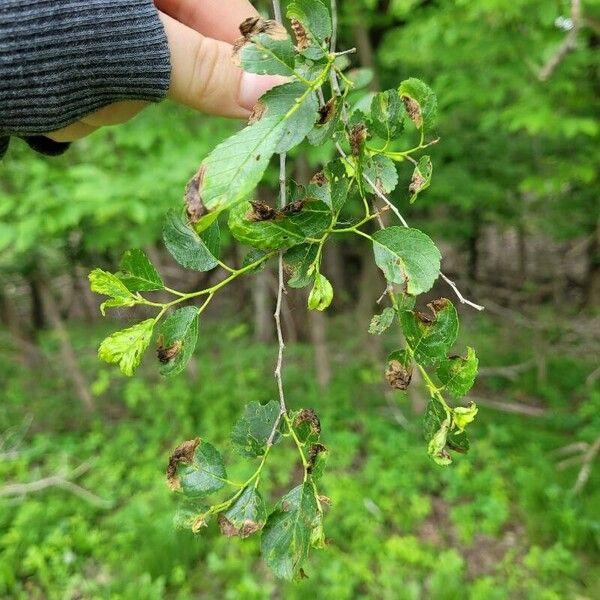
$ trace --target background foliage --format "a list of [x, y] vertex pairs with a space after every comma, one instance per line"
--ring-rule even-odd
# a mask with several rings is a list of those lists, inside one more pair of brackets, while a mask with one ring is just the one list
[[[448, 248], [445, 267], [490, 308], [485, 316], [467, 316], [467, 331], [458, 342], [477, 346], [481, 366], [493, 369], [473, 393], [496, 404], [481, 405], [473, 453], [445, 471], [428, 461], [419, 436], [422, 396], [388, 395], [374, 354], [395, 346], [387, 337], [371, 351], [361, 335], [368, 325], [360, 306], [365, 286], [371, 300], [384, 288], [370, 281], [355, 250], [340, 244], [344, 284], [334, 320], [326, 324], [333, 374], [324, 393], [314, 380], [314, 352], [307, 339], [292, 346], [286, 383], [292, 406], [312, 405], [321, 417], [329, 446], [335, 449], [324, 485], [335, 509], [327, 518], [329, 549], [310, 561], [307, 581], [283, 588], [259, 565], [256, 541], [230, 542], [210, 529], [197, 538], [172, 529], [173, 500], [161, 477], [170, 448], [201, 430], [209, 441], [226, 445], [228, 428], [246, 402], [272, 400], [274, 349], [251, 339], [258, 336], [256, 294], [241, 287], [202, 332], [194, 370], [166, 383], [149, 371], [131, 382], [96, 364], [94, 349], [110, 328], [80, 322], [86, 315], [76, 283], [88, 266], [115, 267], [121, 252], [130, 247], [154, 248], [166, 210], [179, 205], [184, 184], [214, 144], [235, 130], [236, 124], [203, 118], [167, 104], [151, 108], [127, 126], [98, 132], [58, 159], [44, 159], [15, 142], [0, 168], [0, 268], [3, 329], [1, 335], [0, 481], [6, 483], [34, 481], [91, 459], [90, 468], [77, 482], [106, 502], [91, 502], [56, 487], [19, 498], [0, 497], [0, 597], [33, 598], [267, 598], [272, 597], [395, 598], [593, 598], [598, 595], [599, 475], [594, 469], [579, 494], [572, 491], [581, 463], [560, 452], [568, 443], [593, 444], [600, 432], [597, 366], [598, 236], [600, 75], [598, 71], [600, 1], [585, 0], [576, 45], [545, 82], [537, 76], [568, 33], [571, 2], [365, 0], [341, 3], [341, 47], [358, 46], [355, 64], [373, 68], [370, 87], [384, 89], [412, 75], [431, 83], [440, 101], [439, 144], [430, 149], [436, 169], [432, 185], [413, 207], [401, 206], [411, 219]], [[72, 380], [61, 370], [63, 339], [38, 291], [53, 276], [61, 276], [50, 288], [97, 410], [90, 417], [80, 407]], [[490, 259], [482, 249], [491, 227], [496, 232], [517, 232], [516, 266], [501, 249]], [[561, 247], [584, 249], [579, 260], [550, 275], [536, 261]], [[278, 470], [276, 461], [268, 479], [289, 490], [287, 469]], [[312, 166], [325, 159], [329, 150], [322, 146], [303, 154]], [[498, 412], [498, 404], [529, 408], [529, 414]], [[526, 365], [509, 376], [493, 367]], [[412, 169], [401, 173], [407, 187]]]

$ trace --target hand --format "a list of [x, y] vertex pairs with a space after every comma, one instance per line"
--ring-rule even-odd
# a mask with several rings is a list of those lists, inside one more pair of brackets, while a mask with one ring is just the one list
[[[247, 0], [155, 0], [167, 36], [171, 57], [172, 72], [169, 93], [170, 99], [205, 113], [235, 118], [247, 118], [256, 101], [265, 91], [282, 82], [283, 78], [272, 76], [262, 76], [246, 73], [234, 65], [231, 59], [233, 42], [240, 37], [238, 26], [245, 18], [259, 14]], [[50, 138], [59, 142], [69, 142], [83, 137], [103, 126], [124, 123], [141, 111], [149, 103], [138, 101], [120, 101], [107, 106], [62, 129], [46, 134]]]

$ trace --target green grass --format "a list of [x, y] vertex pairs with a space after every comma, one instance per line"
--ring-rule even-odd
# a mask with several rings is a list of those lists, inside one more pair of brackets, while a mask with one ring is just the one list
[[[579, 359], [549, 355], [546, 381], [538, 383], [534, 369], [514, 380], [486, 378], [475, 392], [478, 396], [527, 402], [533, 398], [549, 411], [547, 416], [532, 418], [482, 408], [471, 430], [472, 452], [445, 469], [428, 460], [420, 433], [420, 418], [405, 395], [391, 395], [391, 403], [408, 418], [409, 427], [399, 427], [385, 398], [380, 365], [371, 364], [364, 355], [351, 323], [339, 320], [331, 346], [335, 376], [325, 394], [314, 383], [311, 349], [300, 345], [289, 349], [285, 377], [289, 405], [314, 408], [322, 419], [324, 442], [332, 453], [322, 485], [333, 504], [326, 517], [327, 551], [313, 553], [306, 569], [309, 578], [297, 584], [279, 584], [260, 561], [257, 540], [223, 539], [214, 522], [198, 536], [172, 528], [176, 499], [163, 481], [170, 448], [197, 434], [225, 450], [231, 479], [243, 478], [251, 469], [232, 453], [227, 434], [247, 401], [267, 402], [276, 395], [273, 380], [274, 348], [252, 344], [242, 323], [202, 329], [196, 377], [182, 376], [163, 382], [148, 363], [138, 377], [125, 381], [114, 369], [97, 364], [92, 350], [105, 331], [73, 327], [73, 340], [98, 398], [98, 415], [86, 419], [59, 373], [55, 339], [48, 333], [40, 341], [51, 363], [33, 374], [17, 367], [6, 336], [0, 333], [0, 378], [3, 390], [0, 431], [33, 418], [17, 459], [0, 461], [1, 482], [27, 482], [51, 474], [62, 466], [93, 460], [91, 469], [77, 481], [110, 504], [109, 508], [97, 507], [63, 490], [50, 488], [14, 502], [0, 497], [0, 598], [97, 599], [240, 599], [287, 598], [468, 600], [598, 598], [600, 574], [597, 564], [600, 541], [600, 468], [593, 472], [581, 496], [570, 495], [578, 467], [558, 470], [553, 450], [578, 439], [589, 441], [597, 435], [600, 392], [583, 385], [591, 365]], [[527, 335], [485, 319], [475, 320], [464, 337], [479, 350], [482, 365], [513, 364], [529, 358]], [[270, 481], [271, 502], [291, 487], [300, 472], [292, 467], [295, 453], [278, 445], [263, 480]]]

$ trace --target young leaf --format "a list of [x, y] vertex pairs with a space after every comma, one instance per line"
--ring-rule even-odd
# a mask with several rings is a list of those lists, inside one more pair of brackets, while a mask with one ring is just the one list
[[461, 433], [469, 423], [473, 422], [478, 412], [478, 408], [474, 402], [472, 402], [466, 407], [457, 407], [453, 409], [453, 421], [456, 426]]
[[[236, 447], [236, 450], [242, 455], [251, 458], [263, 455], [266, 450], [266, 444], [278, 418], [280, 413], [279, 403], [273, 400], [263, 406], [257, 402], [250, 402], [245, 408], [244, 414], [238, 421], [234, 427], [231, 434], [231, 440]], [[278, 431], [273, 438], [273, 443], [276, 443], [280, 438]]]
[[266, 522], [267, 516], [265, 504], [263, 498], [253, 484], [246, 487], [227, 512], [219, 516], [219, 524], [221, 532], [227, 537], [237, 536], [241, 538], [246, 538], [263, 528]]
[[142, 291], [152, 291], [164, 289], [164, 284], [160, 276], [151, 262], [143, 251], [139, 249], [132, 249], [125, 252], [121, 258], [120, 267], [120, 271], [117, 276], [131, 292]]
[[394, 190], [398, 182], [398, 175], [394, 161], [388, 157], [379, 154], [374, 156], [373, 158], [366, 162], [363, 172], [374, 183], [378, 190], [385, 194], [389, 193]]
[[116, 307], [131, 307], [137, 303], [137, 299], [121, 280], [120, 278], [113, 274], [97, 268], [92, 271], [89, 275], [90, 287], [91, 291], [100, 294], [111, 297], [100, 305], [101, 314], [105, 317], [105, 309]]
[[147, 348], [151, 340], [155, 319], [149, 319], [123, 330], [114, 333], [105, 339], [101, 344], [98, 351], [99, 358], [107, 363], [118, 364], [122, 373], [128, 376], [132, 376], [135, 370], [139, 366], [143, 354]]
[[370, 323], [368, 330], [370, 334], [380, 335], [392, 325], [396, 312], [392, 307], [386, 307], [381, 314], [373, 316]]
[[437, 375], [441, 382], [452, 396], [459, 398], [467, 394], [473, 385], [476, 377], [478, 365], [478, 360], [473, 348], [467, 347], [467, 357], [455, 356], [445, 358], [439, 365], [437, 369]]
[[415, 167], [409, 186], [409, 192], [411, 193], [410, 204], [414, 203], [419, 193], [428, 188], [431, 182], [433, 168], [431, 160], [429, 156], [422, 156]]
[[394, 226], [373, 233], [373, 245], [375, 261], [383, 272], [387, 280], [392, 283], [405, 284], [407, 292], [412, 295], [417, 295], [430, 290], [439, 274], [441, 257], [440, 252], [428, 236], [416, 229]]
[[288, 281], [288, 286], [294, 288], [301, 288], [307, 286], [312, 282], [315, 272], [315, 268], [314, 264], [317, 256], [318, 244], [304, 243], [293, 247], [286, 252], [284, 256], [284, 260], [286, 265], [292, 274]]
[[175, 454], [171, 457], [170, 466], [175, 463], [175, 473], [170, 482], [172, 488], [182, 491], [185, 496], [192, 498], [204, 497], [218, 491], [224, 487], [227, 476], [223, 460], [217, 449], [209, 443], [199, 441], [192, 454], [175, 459]]
[[415, 360], [421, 364], [436, 364], [445, 359], [448, 352], [456, 340], [458, 333], [458, 316], [454, 307], [449, 300], [442, 298], [428, 304], [433, 316], [416, 311], [406, 312], [401, 313], [401, 323], [404, 335], [414, 354]]
[[[212, 269], [219, 263], [213, 252], [219, 252], [218, 241], [218, 223], [213, 223], [210, 228], [199, 235], [185, 220], [181, 213], [173, 209], [168, 212], [163, 232], [163, 240], [168, 251], [178, 263], [187, 268], [204, 272]], [[215, 227], [217, 233], [215, 237]]]
[[316, 501], [313, 485], [308, 481], [288, 492], [281, 500], [276, 508], [269, 516], [263, 531], [261, 541], [261, 550], [267, 564], [277, 577], [289, 580], [298, 575], [301, 568], [309, 553], [311, 534], [313, 530], [318, 523], [320, 515]]
[[333, 299], [333, 289], [330, 283], [325, 276], [320, 273], [317, 273], [313, 286], [308, 299], [308, 308], [311, 310], [316, 310], [323, 311], [330, 305]]
[[415, 78], [409, 78], [401, 83], [399, 87], [399, 93], [403, 102], [409, 117], [418, 129], [422, 127], [426, 130], [430, 129], [433, 125], [437, 116], [437, 99], [431, 88], [421, 81]]
[[403, 103], [401, 101], [397, 90], [393, 89], [376, 94], [371, 103], [371, 127], [373, 132], [380, 137], [387, 141], [397, 138], [402, 132], [404, 128], [404, 117], [406, 113]]
[[159, 370], [162, 376], [172, 376], [181, 372], [190, 360], [196, 346], [198, 335], [198, 309], [192, 306], [188, 306], [179, 309], [172, 313], [164, 322], [159, 332], [159, 339], [158, 358], [160, 363]]
[[323, 51], [322, 46], [326, 47], [332, 34], [332, 25], [331, 16], [327, 7], [319, 0], [295, 0], [288, 5], [287, 12], [287, 17], [296, 21], [302, 26], [309, 41], [309, 47], [303, 50], [302, 53], [309, 58], [317, 60], [323, 56]]
[[452, 460], [446, 446], [447, 438], [451, 424], [451, 416], [447, 414], [442, 405], [435, 398], [430, 398], [428, 402], [424, 416], [424, 434], [425, 438], [428, 443], [428, 453], [436, 463], [444, 466], [450, 464]]

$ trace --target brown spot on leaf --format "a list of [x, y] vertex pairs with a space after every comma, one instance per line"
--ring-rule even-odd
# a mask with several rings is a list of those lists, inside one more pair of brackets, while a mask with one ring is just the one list
[[302, 24], [296, 19], [291, 19], [291, 26], [295, 36], [296, 40], [296, 47], [297, 51], [301, 52], [307, 49], [310, 45], [310, 41], [306, 30]]
[[303, 568], [300, 568], [298, 572], [299, 577], [301, 580], [304, 579], [308, 579], [309, 577], [306, 573]]
[[317, 460], [318, 455], [327, 450], [323, 444], [319, 443], [315, 443], [310, 446], [308, 456], [308, 460], [307, 473], [311, 474], [315, 464], [316, 458]]
[[351, 150], [352, 156], [358, 156], [363, 144], [366, 139], [367, 135], [367, 127], [361, 123], [354, 126], [351, 130], [349, 135], [349, 139]]
[[289, 502], [290, 501], [285, 500], [283, 502], [282, 500], [281, 508], [283, 512], [287, 512], [290, 510], [291, 506]]
[[266, 110], [266, 106], [261, 102], [257, 102], [254, 106], [248, 121], [249, 125], [253, 124], [257, 122], [261, 119], [264, 114]]
[[267, 204], [259, 201], [250, 201], [252, 209], [246, 213], [246, 217], [249, 221], [256, 222], [272, 220], [279, 218], [281, 213]]
[[321, 429], [320, 421], [318, 417], [313, 409], [302, 409], [298, 414], [295, 419], [294, 426], [297, 427], [303, 423], [308, 423], [312, 432], [320, 435]]
[[224, 515], [220, 513], [218, 520], [219, 527], [222, 534], [228, 537], [239, 537], [243, 539], [248, 537], [262, 528], [260, 524], [248, 519], [244, 521], [241, 527], [237, 527]]
[[418, 310], [414, 310], [413, 313], [421, 322], [422, 323], [426, 325], [431, 325], [434, 321], [431, 316]]
[[249, 17], [240, 24], [239, 29], [242, 36], [235, 41], [233, 45], [233, 59], [235, 63], [239, 65], [239, 52], [246, 44], [250, 42], [253, 36], [263, 33], [276, 40], [286, 39], [288, 34], [284, 27], [274, 20], [266, 20], [259, 17]]
[[422, 115], [421, 108], [418, 102], [409, 96], [402, 96], [402, 100], [406, 109], [407, 113], [409, 117], [415, 124], [419, 129], [423, 124], [423, 120]]
[[159, 361], [163, 364], [167, 364], [172, 360], [178, 355], [182, 348], [182, 342], [179, 340], [176, 341], [168, 347], [164, 347], [163, 335], [161, 335], [158, 340], [157, 355]]
[[435, 314], [439, 312], [448, 306], [449, 302], [449, 300], [445, 298], [441, 298], [433, 301], [427, 305], [432, 311]]
[[166, 476], [169, 487], [174, 491], [180, 490], [180, 482], [177, 476], [177, 467], [179, 463], [188, 464], [192, 463], [195, 451], [201, 442], [201, 439], [199, 437], [186, 441], [179, 445], [172, 453], [170, 457], [166, 472]]
[[192, 532], [196, 533], [203, 527], [207, 527], [208, 523], [206, 518], [204, 514], [195, 518], [192, 522], [191, 526]]
[[201, 164], [197, 172], [188, 182], [186, 186], [184, 195], [186, 211], [187, 216], [190, 223], [194, 224], [204, 215], [208, 212], [203, 203], [201, 195], [202, 191], [202, 185], [206, 169], [204, 165]]
[[426, 179], [417, 168], [413, 174], [408, 188], [410, 193], [414, 194], [418, 192], [426, 181]]
[[335, 112], [337, 101], [335, 96], [334, 96], [322, 106], [319, 109], [319, 118], [316, 125], [323, 125], [330, 121], [333, 116]]
[[319, 498], [320, 503], [326, 505], [326, 506], [330, 506], [332, 505], [332, 501], [331, 500], [328, 496], [322, 495], [320, 495]]
[[385, 375], [387, 381], [393, 389], [406, 390], [411, 382], [413, 369], [412, 364], [407, 367], [397, 360], [391, 360], [388, 365]]
[[301, 199], [292, 202], [288, 204], [282, 209], [282, 213], [287, 216], [292, 214], [296, 214], [301, 212], [304, 206], [306, 199]]
[[326, 176], [323, 171], [319, 171], [311, 178], [310, 183], [318, 185], [320, 187], [327, 184], [328, 183], [328, 179]]

